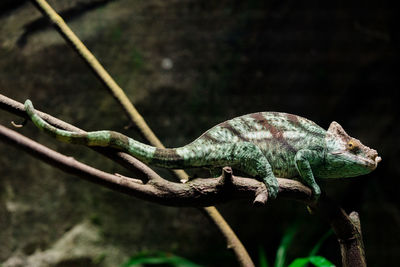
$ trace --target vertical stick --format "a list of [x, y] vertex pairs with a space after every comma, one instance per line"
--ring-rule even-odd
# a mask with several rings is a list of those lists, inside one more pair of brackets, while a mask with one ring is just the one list
[[[126, 113], [131, 120], [135, 124], [146, 139], [154, 146], [164, 148], [163, 144], [161, 142], [156, 136], [121, 88], [109, 74], [95, 57], [80, 40], [68, 26], [64, 21], [45, 0], [31, 0], [36, 7], [52, 22], [55, 27], [64, 38], [81, 57], [90, 68], [112, 94], [116, 100], [120, 103]], [[243, 245], [231, 228], [215, 207], [210, 207], [208, 208], [204, 208], [204, 210], [223, 234], [235, 253], [238, 260], [242, 266], [254, 266], [252, 261]], [[188, 175], [182, 170], [174, 170], [175, 175], [182, 181], [187, 181]]]

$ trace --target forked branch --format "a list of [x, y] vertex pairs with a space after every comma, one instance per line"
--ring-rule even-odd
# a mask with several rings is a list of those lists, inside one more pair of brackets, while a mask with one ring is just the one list
[[[164, 205], [181, 206], [207, 206], [240, 198], [245, 198], [251, 201], [255, 199], [257, 204], [264, 204], [266, 199], [256, 200], [261, 196], [265, 196], [266, 189], [264, 184], [252, 178], [236, 177], [229, 168], [225, 168], [220, 177], [214, 179], [208, 178], [199, 178], [184, 184], [171, 182], [162, 178], [147, 166], [127, 154], [109, 150], [101, 152], [118, 158], [132, 169], [139, 170], [142, 174], [140, 180], [107, 173], [91, 167], [39, 144], [20, 134], [3, 126], [0, 126], [0, 139], [24, 150], [30, 154], [66, 172], [117, 191], [146, 200]], [[279, 186], [279, 197], [290, 198], [304, 203], [311, 206], [315, 212], [319, 214], [330, 224], [336, 235], [341, 248], [343, 266], [366, 266], [359, 218], [354, 212], [349, 216], [335, 203], [323, 195], [317, 203], [313, 203], [311, 190], [299, 182], [286, 179], [278, 178]], [[0, 95], [0, 108], [11, 112], [22, 117], [26, 117], [22, 104]], [[65, 129], [76, 131], [77, 128], [48, 115], [42, 115], [49, 122]]]

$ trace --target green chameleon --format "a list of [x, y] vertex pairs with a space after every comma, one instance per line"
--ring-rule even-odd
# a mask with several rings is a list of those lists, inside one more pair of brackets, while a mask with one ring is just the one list
[[204, 133], [198, 138], [189, 144], [178, 148], [158, 148], [138, 142], [120, 133], [106, 130], [83, 133], [72, 132], [59, 129], [47, 123], [36, 114], [31, 101], [26, 99], [25, 106], [26, 111], [36, 126], [61, 141], [92, 146], [109, 146], [126, 152], [147, 164], [165, 168], [180, 169], [195, 167], [207, 167], [213, 169], [225, 166], [230, 166], [243, 172], [248, 175], [261, 179], [265, 183], [270, 198], [276, 198], [279, 187], [276, 177], [289, 178], [299, 178], [302, 182], [311, 187], [314, 196], [317, 200], [321, 191], [314, 178], [333, 178], [352, 177], [369, 173], [375, 169], [381, 160], [376, 150], [370, 148], [364, 145], [358, 140], [349, 136], [337, 122], [332, 122], [327, 131], [311, 121], [295, 115], [275, 112], [264, 112], [249, 114], [226, 121], [215, 126]]

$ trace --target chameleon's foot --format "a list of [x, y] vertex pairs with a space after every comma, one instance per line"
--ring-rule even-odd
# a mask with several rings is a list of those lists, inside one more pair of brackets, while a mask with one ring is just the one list
[[276, 183], [265, 185], [267, 186], [268, 194], [271, 199], [276, 199], [277, 196], [279, 191], [279, 185], [277, 181], [276, 182]]
[[321, 191], [320, 187], [316, 184], [312, 187], [312, 194], [313, 192], [312, 199], [314, 203], [317, 203], [321, 195]]
[[312, 189], [311, 203], [308, 206], [307, 204], [307, 209], [308, 211], [311, 215], [315, 213], [315, 210], [318, 204], [319, 200], [321, 196], [321, 191], [319, 187], [320, 186], [314, 186]]

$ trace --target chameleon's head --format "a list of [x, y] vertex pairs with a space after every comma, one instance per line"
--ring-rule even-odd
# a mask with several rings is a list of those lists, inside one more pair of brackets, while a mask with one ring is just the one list
[[382, 159], [378, 155], [377, 151], [364, 145], [357, 139], [350, 137], [337, 122], [332, 122], [328, 130], [325, 138], [326, 146], [326, 158], [324, 172], [321, 177], [331, 178], [352, 177], [366, 174], [374, 170]]

